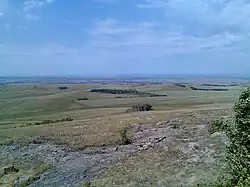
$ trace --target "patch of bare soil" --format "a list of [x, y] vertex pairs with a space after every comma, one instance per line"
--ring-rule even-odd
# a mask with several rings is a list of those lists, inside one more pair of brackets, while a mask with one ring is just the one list
[[[62, 145], [56, 145], [49, 142], [37, 142], [24, 146], [13, 145], [9, 146], [5, 146], [1, 148], [1, 157], [14, 157], [16, 160], [25, 158], [26, 161], [33, 160], [38, 158], [43, 161], [52, 165], [53, 169], [41, 174], [40, 178], [30, 185], [29, 186], [81, 186], [83, 182], [91, 180], [102, 174], [102, 173], [106, 168], [116, 164], [121, 160], [128, 157], [134, 157], [146, 151], [159, 151], [169, 153], [178, 151], [180, 153], [185, 161], [186, 166], [190, 167], [191, 164], [194, 167], [200, 163], [204, 163], [211, 165], [216, 162], [218, 156], [217, 147], [217, 141], [210, 141], [211, 136], [208, 133], [208, 123], [218, 115], [225, 116], [229, 114], [229, 110], [209, 110], [207, 111], [183, 112], [174, 114], [170, 118], [155, 124], [134, 124], [130, 126], [129, 131], [133, 138], [132, 140], [132, 144], [119, 146], [107, 146], [87, 148], [83, 150], [79, 150], [71, 151]], [[193, 182], [189, 180], [196, 180], [191, 178], [186, 181], [188, 183]], [[186, 168], [179, 168], [179, 173]], [[173, 160], [175, 159], [175, 155], [173, 155]]]

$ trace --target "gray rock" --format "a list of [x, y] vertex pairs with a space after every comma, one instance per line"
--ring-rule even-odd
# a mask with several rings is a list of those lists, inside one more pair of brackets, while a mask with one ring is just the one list
[[30, 178], [30, 176], [28, 175], [23, 175], [19, 177], [14, 183], [14, 187], [24, 186], [25, 184], [28, 185]]
[[163, 125], [169, 123], [169, 121], [159, 121], [159, 123], [158, 121], [156, 125], [158, 126]]

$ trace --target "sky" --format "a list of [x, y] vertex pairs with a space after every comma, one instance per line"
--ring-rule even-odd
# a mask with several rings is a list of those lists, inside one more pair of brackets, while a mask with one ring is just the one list
[[0, 76], [32, 76], [55, 75], [80, 75], [84, 76], [93, 75], [166, 74], [229, 74], [246, 75], [250, 74], [250, 0], [245, 0], [0, 0]]

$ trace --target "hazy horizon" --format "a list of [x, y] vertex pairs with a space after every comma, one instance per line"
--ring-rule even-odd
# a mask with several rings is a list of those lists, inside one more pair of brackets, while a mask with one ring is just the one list
[[250, 76], [249, 75], [229, 74], [181, 74], [135, 74], [115, 75], [65, 75], [61, 74], [63, 75], [40, 75], [12, 76], [0, 76], [0, 79], [30, 79], [60, 79], [70, 79], [91, 80], [139, 80], [148, 79], [156, 80], [160, 80], [181, 79], [179, 80], [185, 79], [189, 80], [202, 79], [235, 79], [250, 80]]

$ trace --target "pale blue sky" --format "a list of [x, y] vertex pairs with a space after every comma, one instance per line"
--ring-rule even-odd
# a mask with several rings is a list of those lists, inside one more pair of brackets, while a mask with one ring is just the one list
[[136, 74], [250, 74], [250, 0], [244, 0], [0, 0], [0, 76], [37, 75], [113, 75]]

